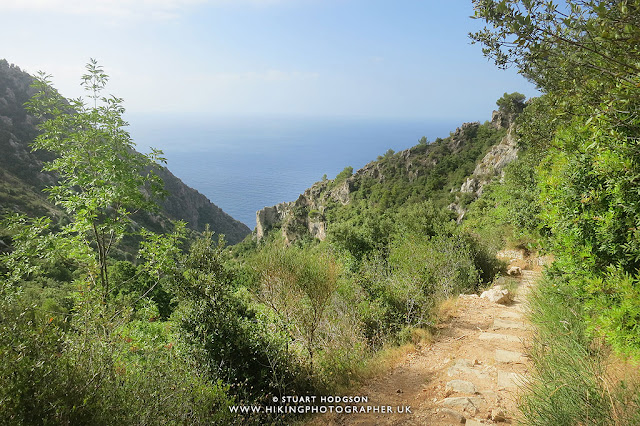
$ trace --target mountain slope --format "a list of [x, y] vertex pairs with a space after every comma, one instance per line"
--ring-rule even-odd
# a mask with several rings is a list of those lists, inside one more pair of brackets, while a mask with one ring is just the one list
[[[0, 213], [9, 212], [20, 212], [30, 215], [44, 215], [60, 217], [63, 213], [49, 202], [42, 190], [56, 182], [56, 176], [42, 171], [43, 162], [53, 159], [52, 155], [41, 151], [31, 152], [30, 145], [37, 134], [36, 121], [24, 108], [24, 103], [31, 97], [32, 91], [30, 87], [32, 77], [15, 66], [8, 64], [6, 60], [0, 60]], [[163, 230], [168, 219], [186, 221], [191, 229], [202, 232], [208, 224], [214, 232], [225, 235], [231, 245], [242, 240], [250, 231], [247, 226], [231, 217], [197, 191], [187, 186], [167, 169], [163, 167], [158, 173], [163, 180], [169, 195], [159, 203], [161, 210], [160, 215], [145, 215], [134, 218], [155, 230]]]
[[334, 179], [318, 182], [301, 194], [297, 200], [262, 209], [256, 215], [256, 238], [261, 241], [271, 229], [280, 229], [287, 244], [308, 235], [324, 241], [328, 232], [341, 224], [361, 223], [364, 211], [378, 216], [405, 206], [431, 200], [438, 207], [448, 206], [452, 211], [460, 210], [481, 192], [476, 190], [501, 174], [503, 168], [517, 157], [514, 137], [509, 126], [513, 117], [509, 118], [505, 125], [502, 114], [495, 112], [490, 123], [465, 123], [448, 137], [429, 143], [424, 140], [416, 146], [397, 153], [390, 151], [354, 173], [349, 166]]

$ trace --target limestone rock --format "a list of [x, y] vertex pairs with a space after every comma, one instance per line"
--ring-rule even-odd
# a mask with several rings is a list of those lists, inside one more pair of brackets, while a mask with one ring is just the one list
[[466, 422], [466, 418], [460, 413], [454, 410], [447, 408], [444, 408], [440, 409], [440, 413], [441, 413], [452, 420], [457, 423], [463, 424]]
[[522, 271], [520, 267], [516, 266], [512, 266], [508, 268], [507, 273], [509, 275], [514, 276], [520, 276]]
[[445, 392], [451, 392], [448, 394], [455, 393], [459, 393], [474, 394], [476, 393], [476, 389], [474, 384], [468, 381], [460, 380], [452, 380], [447, 383], [445, 388]]
[[516, 343], [521, 341], [519, 337], [511, 335], [505, 334], [496, 333], [482, 332], [478, 337], [479, 340], [495, 340], [499, 341], [512, 342]]
[[483, 402], [482, 398], [474, 397], [450, 397], [443, 400], [443, 405], [447, 407], [462, 410], [472, 415], [476, 415], [478, 413], [479, 409]]
[[500, 286], [496, 286], [483, 292], [480, 297], [487, 299], [492, 302], [502, 304], [509, 304], [513, 299], [513, 295], [506, 289], [504, 289]]
[[282, 221], [290, 211], [293, 203], [287, 202], [289, 203], [281, 203], [271, 207], [266, 207], [256, 213], [256, 235], [259, 242], [265, 236], [266, 232], [276, 224]]
[[[471, 194], [474, 198], [481, 197], [484, 187], [495, 179], [502, 179], [505, 166], [517, 159], [518, 149], [515, 134], [515, 127], [509, 124], [507, 124], [508, 129], [507, 133], [500, 143], [492, 147], [489, 151], [477, 165], [472, 174], [461, 186], [459, 192], [462, 194]], [[458, 222], [460, 222], [466, 212], [459, 204], [459, 197], [456, 197], [456, 201], [448, 206], [450, 210], [455, 211], [458, 215]], [[498, 128], [503, 128], [501, 124]]]
[[496, 349], [494, 358], [497, 362], [506, 363], [524, 363], [527, 361], [527, 357], [522, 354], [523, 353], [517, 352], [504, 350], [500, 349]]
[[490, 419], [494, 421], [495, 422], [503, 422], [506, 420], [506, 416], [502, 410], [497, 408], [492, 410], [490, 414]]
[[517, 250], [515, 250], [506, 249], [498, 252], [496, 255], [497, 258], [509, 261], [510, 263], [519, 260], [523, 260], [525, 257], [525, 251], [521, 249]]
[[510, 388], [514, 389], [519, 387], [527, 383], [527, 379], [524, 375], [513, 372], [503, 371], [498, 371], [497, 383], [499, 387], [506, 388]]

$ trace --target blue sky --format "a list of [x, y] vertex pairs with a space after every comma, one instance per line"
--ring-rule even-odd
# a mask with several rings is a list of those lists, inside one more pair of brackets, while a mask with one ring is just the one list
[[535, 88], [512, 70], [500, 71], [482, 55], [480, 46], [470, 44], [467, 33], [479, 29], [482, 23], [468, 18], [473, 12], [470, 0], [104, 0], [0, 0], [2, 50], [0, 56], [30, 72], [41, 70], [53, 75], [54, 84], [66, 96], [75, 97], [82, 94], [78, 84], [89, 57], [97, 58], [111, 77], [109, 92], [125, 99], [125, 105], [131, 114], [164, 113], [207, 116], [272, 115], [453, 119], [464, 121], [486, 120], [503, 92], [519, 91], [529, 96], [536, 96]]

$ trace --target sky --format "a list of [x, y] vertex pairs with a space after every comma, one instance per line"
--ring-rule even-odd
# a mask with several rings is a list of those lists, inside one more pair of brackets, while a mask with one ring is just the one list
[[52, 75], [55, 87], [68, 97], [81, 97], [80, 79], [89, 58], [96, 58], [110, 76], [107, 92], [125, 99], [126, 110], [135, 114], [167, 114], [207, 116], [227, 116], [266, 115], [377, 118], [420, 118], [471, 121], [485, 121], [503, 92], [521, 92], [529, 97], [537, 95], [536, 88], [513, 70], [500, 70], [482, 55], [480, 46], [471, 44], [467, 34], [482, 28], [482, 22], [469, 18], [473, 13], [471, 0], [66, 0], [0, 0], [0, 37], [3, 41], [0, 56], [31, 74], [40, 70]]

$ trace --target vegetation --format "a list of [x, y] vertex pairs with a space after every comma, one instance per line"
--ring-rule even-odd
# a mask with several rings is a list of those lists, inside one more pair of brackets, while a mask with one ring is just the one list
[[[21, 213], [31, 217], [46, 216], [51, 217], [54, 223], [68, 223], [69, 219], [61, 205], [56, 205], [47, 199], [47, 195], [42, 190], [47, 187], [55, 185], [59, 177], [55, 171], [43, 171], [43, 165], [53, 161], [59, 154], [45, 149], [31, 150], [31, 145], [39, 134], [38, 125], [41, 121], [34, 116], [37, 111], [25, 109], [24, 105], [36, 91], [31, 86], [35, 79], [15, 66], [0, 59], [0, 141], [0, 214]], [[139, 225], [160, 232], [167, 232], [171, 230], [170, 220], [189, 220], [187, 227], [196, 232], [202, 232], [207, 224], [217, 233], [224, 233], [228, 241], [233, 244], [242, 240], [250, 231], [245, 225], [235, 221], [210, 202], [201, 194], [185, 185], [164, 167], [157, 167], [153, 172], [162, 179], [167, 190], [167, 197], [157, 200], [160, 208], [150, 212], [145, 209], [134, 210], [127, 220], [132, 220]], [[123, 258], [134, 259], [137, 242], [125, 236], [113, 254]], [[74, 108], [73, 101], [60, 100], [65, 106], [67, 112]], [[85, 107], [85, 114], [94, 103], [90, 97], [89, 105]], [[73, 119], [72, 115], [65, 113], [65, 120], [69, 121]], [[126, 128], [120, 127], [120, 133], [124, 132]], [[75, 124], [79, 124], [79, 116]]]
[[[640, 3], [636, 1], [567, 1], [560, 5], [544, 1], [474, 0], [476, 17], [488, 23], [485, 29], [472, 35], [473, 40], [483, 44], [485, 54], [493, 58], [499, 67], [514, 66], [542, 90], [543, 95], [524, 110], [519, 127], [521, 146], [527, 153], [521, 159], [528, 189], [519, 191], [522, 200], [538, 200], [528, 209], [516, 206], [520, 201], [503, 203], [503, 221], [520, 225], [543, 236], [541, 243], [555, 254], [553, 279], [540, 290], [545, 295], [535, 300], [539, 311], [534, 317], [539, 326], [540, 340], [533, 353], [538, 374], [523, 407], [528, 422], [535, 424], [636, 424], [638, 420], [638, 389], [628, 389], [621, 395], [625, 382], [609, 382], [603, 373], [603, 355], [609, 346], [619, 354], [638, 359], [640, 351], [637, 327], [640, 320], [638, 284], [640, 273], [640, 254], [638, 242], [639, 205], [638, 158], [640, 71], [638, 67], [640, 31]], [[501, 198], [498, 189], [493, 194], [494, 200]], [[553, 349], [544, 345], [553, 340]]]
[[[485, 20], [487, 28], [471, 36], [500, 67], [514, 65], [544, 93], [528, 103], [520, 93], [506, 94], [497, 101], [501, 123], [467, 123], [448, 137], [430, 142], [423, 137], [414, 148], [396, 154], [392, 149], [354, 174], [352, 166], [314, 186], [314, 202], [295, 204], [290, 221], [274, 225], [262, 241], [248, 239], [230, 249], [207, 228], [199, 237], [188, 233], [182, 221], [155, 232], [132, 220], [133, 214], [154, 212], [152, 195], [160, 192], [159, 181], [150, 173], [160, 154], [138, 155], [123, 126], [121, 99], [100, 96], [107, 77], [96, 63], [90, 63], [84, 82], [92, 102], [63, 100], [46, 78], [39, 79], [29, 107], [43, 119], [35, 144], [47, 171], [57, 172], [49, 184], [55, 220], [37, 216], [53, 210], [41, 199], [32, 203], [31, 216], [5, 214], [0, 229], [9, 244], [0, 252], [0, 357], [0, 416], [9, 423], [138, 423], [241, 424], [288, 423], [291, 419], [272, 414], [231, 413], [235, 404], [265, 404], [282, 395], [333, 394], [354, 385], [387, 349], [429, 334], [441, 302], [460, 293], [477, 291], [501, 271], [494, 252], [506, 245], [551, 251], [556, 259], [532, 301], [537, 333], [531, 353], [536, 369], [521, 404], [524, 422], [532, 424], [637, 424], [640, 420], [640, 389], [611, 368], [612, 360], [640, 358], [640, 285], [639, 90], [640, 3], [636, 1], [567, 1], [563, 8], [541, 0], [475, 0], [476, 17]], [[489, 149], [505, 137], [514, 119], [520, 155], [478, 196], [457, 191]], [[309, 222], [326, 224], [326, 240], [318, 241], [309, 234]], [[465, 210], [464, 220], [448, 208], [452, 201]], [[125, 241], [129, 258], [116, 251]]]
[[406, 182], [402, 155], [389, 150], [379, 163], [385, 179], [355, 176], [350, 166], [325, 185], [331, 189], [356, 181], [349, 205], [332, 204], [326, 209], [299, 208], [296, 214], [305, 219], [325, 220], [325, 214], [333, 217], [327, 240], [321, 243], [307, 236], [286, 247], [278, 232], [271, 232], [261, 244], [248, 240], [230, 250], [207, 229], [199, 236], [188, 233], [183, 222], [174, 222], [170, 231], [153, 232], [132, 217], [155, 212], [153, 195], [162, 193], [159, 179], [152, 173], [161, 153], [138, 154], [125, 129], [120, 98], [101, 96], [108, 79], [100, 66], [92, 61], [83, 80], [90, 101], [63, 99], [44, 75], [36, 80], [29, 109], [43, 121], [33, 147], [50, 155], [43, 168], [56, 176], [47, 190], [50, 200], [59, 206], [63, 220], [6, 214], [1, 226], [9, 246], [0, 256], [1, 292], [0, 352], [7, 361], [0, 369], [2, 416], [11, 422], [27, 424], [42, 421], [46, 423], [285, 423], [291, 420], [274, 414], [230, 413], [234, 404], [268, 404], [275, 395], [329, 394], [350, 386], [367, 372], [382, 350], [399, 343], [417, 341], [435, 321], [438, 303], [460, 292], [473, 291], [492, 279], [500, 267], [476, 236], [459, 228], [444, 205], [449, 198], [447, 180], [455, 174], [458, 185], [475, 163], [504, 133], [488, 125], [472, 124], [448, 138], [414, 148], [428, 175]]
[[553, 273], [539, 285], [530, 301], [533, 323], [536, 327], [537, 333], [531, 351], [531, 356], [535, 367], [533, 378], [525, 388], [526, 392], [522, 405], [524, 423], [535, 425], [570, 425], [580, 421], [589, 424], [609, 424], [632, 425], [640, 422], [640, 404], [638, 384], [634, 376], [628, 373], [634, 367], [626, 363], [613, 367], [614, 363], [620, 364], [620, 361], [614, 361], [609, 347], [601, 341], [593, 341], [583, 319], [585, 314], [583, 302], [576, 297], [574, 290], [560, 277]]
[[[253, 322], [256, 314], [236, 293], [224, 257], [222, 240], [215, 244], [209, 231], [185, 247], [185, 224], [176, 222], [172, 233], [155, 234], [130, 219], [133, 211], [155, 209], [148, 195], [159, 192], [159, 181], [149, 173], [159, 153], [148, 156], [137, 153], [123, 126], [121, 100], [99, 96], [108, 78], [95, 62], [90, 62], [83, 83], [90, 93], [91, 105], [80, 99], [68, 103], [52, 88], [47, 78], [37, 79], [29, 108], [44, 119], [34, 148], [56, 153], [44, 167], [60, 176], [48, 190], [51, 199], [65, 210], [65, 221], [55, 222], [48, 217], [31, 218], [21, 215], [5, 215], [1, 229], [11, 245], [0, 254], [1, 287], [0, 292], [0, 355], [3, 361], [0, 371], [0, 408], [4, 421], [13, 424], [52, 423], [70, 424], [158, 424], [162, 423], [225, 424], [243, 419], [231, 415], [228, 407], [232, 402], [266, 394], [271, 385], [263, 378], [286, 370], [281, 361], [271, 366], [265, 361], [278, 352], [281, 344]], [[135, 262], [116, 260], [114, 250], [124, 237], [137, 241]]]

